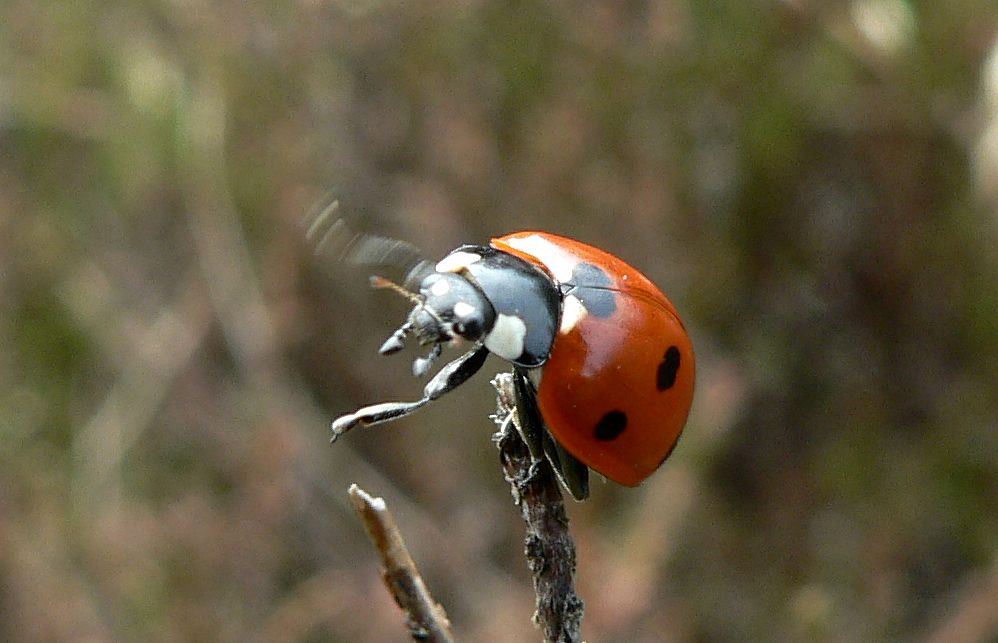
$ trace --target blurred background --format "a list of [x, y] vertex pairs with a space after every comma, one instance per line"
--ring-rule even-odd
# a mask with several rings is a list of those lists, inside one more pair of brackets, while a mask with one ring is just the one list
[[403, 617], [382, 587], [375, 555], [348, 503], [346, 488], [354, 481], [392, 506], [430, 587], [465, 641], [538, 641], [519, 518], [490, 441], [494, 400], [486, 374], [406, 420], [327, 444], [329, 420], [362, 404], [419, 396], [407, 357], [379, 358], [375, 351], [407, 313], [406, 301], [367, 287], [367, 271], [313, 256], [301, 233], [308, 214], [335, 196], [355, 229], [408, 239], [436, 258], [458, 245], [521, 229], [540, 228], [599, 245], [647, 272], [682, 311], [698, 352], [698, 394], [686, 433], [671, 460], [638, 490], [596, 482], [591, 501], [569, 505], [589, 641], [998, 641], [998, 6], [991, 0], [528, 2], [271, 2], [6, 0], [0, 7], [0, 639], [14, 641], [403, 641]]

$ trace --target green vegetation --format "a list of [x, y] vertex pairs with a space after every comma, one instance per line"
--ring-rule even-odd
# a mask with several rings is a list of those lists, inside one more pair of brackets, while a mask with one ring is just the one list
[[365, 271], [313, 256], [301, 237], [305, 215], [333, 191], [355, 227], [410, 240], [431, 255], [517, 229], [542, 228], [601, 245], [643, 269], [683, 311], [699, 353], [698, 396], [687, 432], [668, 465], [636, 491], [596, 482], [592, 501], [569, 507], [580, 556], [579, 590], [589, 605], [583, 629], [591, 641], [902, 640], [994, 640], [998, 635], [998, 81], [998, 9], [993, 0], [811, 2], [385, 3], [344, 0], [325, 3], [75, 2], [9, 0], [0, 6], [0, 640], [400, 641], [401, 618], [378, 582], [375, 559], [345, 493], [352, 481], [389, 500], [434, 595], [444, 603], [462, 641], [535, 640], [519, 522], [489, 439], [493, 402], [486, 375], [396, 426], [355, 432], [328, 448], [328, 420], [363, 403], [418, 395], [405, 358], [377, 358], [376, 349], [406, 311], [397, 296], [367, 289]]

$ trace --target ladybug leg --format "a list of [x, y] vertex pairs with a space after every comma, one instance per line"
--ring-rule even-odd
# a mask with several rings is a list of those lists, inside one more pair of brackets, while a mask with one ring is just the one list
[[547, 431], [537, 403], [536, 392], [525, 370], [520, 368], [514, 368], [513, 379], [517, 402], [516, 406], [517, 420], [516, 425], [533, 458], [538, 461], [546, 457], [562, 484], [576, 500], [581, 501], [589, 496], [588, 478], [588, 467], [566, 451]]
[[379, 353], [386, 356], [393, 354], [401, 350], [404, 346], [406, 337], [414, 331], [414, 325], [411, 321], [407, 321], [388, 338], [379, 349]]
[[589, 468], [569, 453], [548, 432], [544, 431], [544, 447], [545, 455], [556, 473], [559, 479], [575, 500], [582, 501], [589, 497]]
[[536, 394], [525, 370], [517, 367], [513, 371], [514, 390], [516, 397], [515, 411], [517, 418], [516, 426], [522, 438], [527, 445], [534, 460], [540, 460], [544, 458], [543, 442], [544, 424], [537, 403]]
[[442, 352], [442, 344], [436, 342], [426, 358], [417, 358], [412, 364], [413, 375], [418, 378], [424, 376], [430, 368], [435, 360], [438, 359]]
[[478, 346], [444, 366], [428, 383], [424, 389], [424, 400], [432, 401], [449, 392], [463, 383], [477, 372], [483, 365], [489, 353], [488, 349], [483, 346]]
[[428, 403], [449, 392], [463, 383], [481, 368], [489, 352], [484, 346], [480, 346], [455, 359], [442, 368], [426, 385], [422, 399], [414, 402], [389, 402], [363, 407], [352, 413], [341, 416], [332, 423], [333, 436], [330, 442], [335, 442], [338, 437], [357, 425], [369, 426], [397, 419], [409, 415]]
[[[407, 321], [388, 338], [379, 349], [380, 354], [386, 356], [394, 354], [404, 348], [406, 338], [413, 332], [415, 327], [413, 321]], [[419, 377], [423, 377], [442, 352], [443, 345], [439, 342], [434, 344], [427, 356], [415, 360], [412, 367], [414, 376]]]

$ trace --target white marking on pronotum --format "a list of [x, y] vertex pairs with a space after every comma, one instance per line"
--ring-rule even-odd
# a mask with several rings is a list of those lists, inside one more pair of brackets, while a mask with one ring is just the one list
[[575, 268], [578, 262], [562, 248], [538, 235], [531, 235], [526, 237], [509, 239], [504, 240], [509, 246], [535, 257], [543, 257], [543, 264], [559, 283], [571, 283]]
[[562, 309], [562, 315], [559, 333], [564, 334], [571, 332], [578, 323], [585, 318], [588, 312], [580, 299], [573, 295], [569, 295], [564, 298]]
[[482, 259], [480, 254], [463, 251], [457, 251], [445, 257], [437, 263], [435, 268], [437, 272], [449, 272], [456, 273], [460, 272], [472, 264]]
[[523, 354], [526, 331], [525, 323], [519, 317], [502, 314], [498, 314], [494, 326], [484, 340], [484, 344], [489, 351], [502, 358], [509, 360], [515, 360]]
[[463, 301], [459, 301], [454, 305], [453, 310], [454, 314], [459, 317], [462, 318], [469, 316], [474, 313], [475, 309], [473, 305]]
[[442, 297], [448, 293], [450, 289], [450, 285], [447, 281], [443, 279], [439, 279], [438, 281], [434, 282], [430, 288], [431, 294], [438, 297]]

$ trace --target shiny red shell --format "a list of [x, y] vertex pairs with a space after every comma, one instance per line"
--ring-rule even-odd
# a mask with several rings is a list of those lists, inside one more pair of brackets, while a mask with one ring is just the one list
[[[637, 486], [663, 463], [673, 449], [685, 425], [694, 394], [695, 362], [692, 344], [674, 306], [654, 284], [633, 267], [613, 255], [589, 245], [549, 233], [527, 231], [492, 239], [492, 247], [518, 256], [545, 270], [556, 283], [598, 287], [601, 292], [613, 293], [613, 312], [603, 317], [588, 313], [567, 295], [563, 304], [561, 327], [543, 369], [537, 396], [540, 412], [552, 436], [578, 460], [613, 481], [628, 486]], [[600, 283], [580, 283], [579, 264], [597, 267], [602, 273]]]

